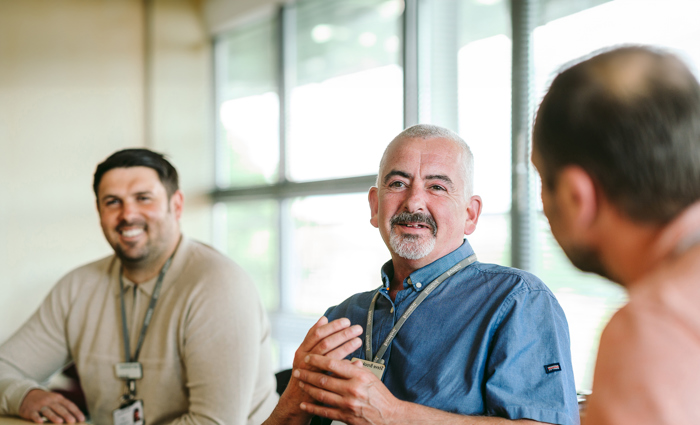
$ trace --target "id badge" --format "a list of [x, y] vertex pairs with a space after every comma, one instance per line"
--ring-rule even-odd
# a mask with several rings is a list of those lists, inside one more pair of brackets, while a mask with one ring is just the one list
[[137, 362], [125, 362], [115, 364], [115, 373], [118, 378], [122, 380], [137, 380], [141, 379], [143, 375], [141, 363]]
[[[363, 366], [371, 371], [377, 378], [381, 380], [386, 366], [385, 365], [362, 359], [355, 358], [350, 359], [352, 363], [358, 360], [362, 362]], [[340, 421], [334, 420], [330, 425], [347, 425]]]
[[142, 400], [133, 400], [124, 404], [119, 408], [113, 411], [113, 425], [145, 425], [143, 405]]
[[352, 358], [352, 362], [360, 360], [365, 368], [369, 369], [379, 380], [381, 380], [386, 366], [382, 364], [373, 362], [368, 360], [360, 359], [356, 358]]

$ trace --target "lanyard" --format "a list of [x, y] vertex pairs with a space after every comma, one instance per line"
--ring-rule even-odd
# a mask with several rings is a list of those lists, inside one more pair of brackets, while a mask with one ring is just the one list
[[[147, 330], [150, 324], [155, 306], [157, 302], [164, 277], [169, 268], [175, 253], [173, 253], [168, 259], [162, 268], [157, 279], [143, 323], [133, 358], [131, 356], [129, 336], [127, 325], [124, 299], [123, 266], [120, 270], [119, 278], [120, 288], [121, 313], [122, 319], [122, 331], [124, 343], [125, 359], [126, 362], [137, 362]], [[135, 380], [129, 378], [128, 383], [129, 392], [132, 399], [135, 394]]]
[[400, 329], [408, 318], [433, 290], [445, 280], [460, 270], [468, 266], [476, 261], [476, 255], [472, 254], [455, 265], [430, 283], [412, 303], [404, 313], [389, 333], [374, 358], [372, 356], [372, 336], [373, 318], [376, 302], [380, 294], [378, 290], [371, 302], [367, 318], [366, 337], [365, 345], [366, 347], [366, 359], [371, 360], [376, 363], [384, 364], [383, 356], [386, 351]]

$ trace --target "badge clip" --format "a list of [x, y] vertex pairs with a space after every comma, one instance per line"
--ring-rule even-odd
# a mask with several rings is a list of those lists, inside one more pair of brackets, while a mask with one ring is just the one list
[[115, 365], [115, 373], [118, 378], [124, 380], [140, 380], [143, 376], [142, 365], [138, 362], [126, 362], [124, 363], [119, 363]]

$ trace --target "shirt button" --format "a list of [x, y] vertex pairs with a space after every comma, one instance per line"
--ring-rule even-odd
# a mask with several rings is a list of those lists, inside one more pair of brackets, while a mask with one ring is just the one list
[[419, 282], [415, 283], [415, 285], [417, 288], [421, 288], [422, 286], [423, 285]]

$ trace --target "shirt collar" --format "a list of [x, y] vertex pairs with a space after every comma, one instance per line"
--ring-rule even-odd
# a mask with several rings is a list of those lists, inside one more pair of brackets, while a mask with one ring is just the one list
[[[403, 282], [403, 289], [411, 287], [420, 292], [431, 282], [460, 261], [475, 253], [474, 252], [468, 241], [464, 239], [463, 243], [459, 248], [410, 274], [408, 278]], [[393, 264], [391, 260], [384, 264], [381, 270], [381, 276], [384, 288], [389, 289], [391, 280], [394, 273]]]
[[132, 287], [136, 286], [137, 289], [146, 295], [150, 297], [152, 294], [156, 283], [158, 278], [158, 274], [156, 276], [149, 280], [140, 284], [136, 285], [125, 276], [122, 277], [123, 280], [124, 292], [127, 293], [132, 290]]
[[[176, 277], [180, 275], [187, 256], [186, 252], [190, 242], [187, 238], [183, 235], [177, 248], [169, 269], [164, 277], [160, 293], [162, 294], [165, 290]], [[114, 295], [119, 296], [120, 287], [119, 282], [119, 277], [121, 265], [121, 261], [115, 255], [113, 263], [114, 267], [112, 274], [114, 284]], [[152, 295], [159, 273], [155, 277], [136, 286], [141, 292], [148, 296]], [[123, 275], [124, 291], [128, 292], [135, 284]]]

